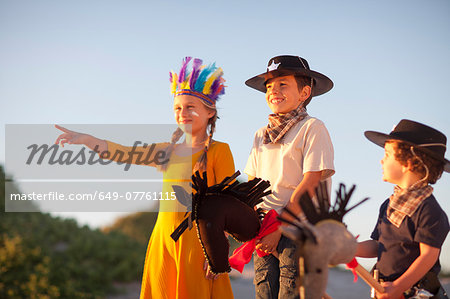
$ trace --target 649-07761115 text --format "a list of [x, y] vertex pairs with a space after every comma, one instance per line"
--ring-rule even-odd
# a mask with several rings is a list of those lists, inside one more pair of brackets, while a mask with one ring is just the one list
[[10, 194], [10, 200], [13, 201], [27, 200], [38, 201], [112, 201], [120, 200], [135, 201], [170, 200], [175, 200], [176, 198], [175, 192], [153, 192], [137, 191], [121, 192], [97, 191], [90, 193], [70, 193], [54, 192], [41, 193], [34, 192], [28, 193], [14, 193]]

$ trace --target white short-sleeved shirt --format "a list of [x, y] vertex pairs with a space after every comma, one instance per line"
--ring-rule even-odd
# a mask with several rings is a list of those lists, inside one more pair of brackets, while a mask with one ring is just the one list
[[[290, 129], [279, 143], [275, 144], [263, 144], [263, 138], [266, 127], [261, 128], [256, 132], [253, 146], [244, 171], [247, 175], [264, 179], [270, 181], [272, 193], [264, 198], [264, 202], [257, 206], [267, 210], [274, 209], [279, 213], [283, 207], [287, 205], [293, 192], [302, 180], [305, 173], [310, 172], [323, 171], [322, 180], [328, 180], [334, 173], [334, 151], [330, 136], [323, 122], [313, 117], [308, 116]], [[329, 182], [328, 186], [332, 186]]]

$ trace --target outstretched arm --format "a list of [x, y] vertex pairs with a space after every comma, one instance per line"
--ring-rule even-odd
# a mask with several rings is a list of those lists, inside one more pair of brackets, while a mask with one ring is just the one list
[[355, 255], [358, 257], [367, 258], [373, 258], [377, 257], [378, 253], [378, 242], [374, 240], [365, 240], [367, 241], [360, 242], [358, 243], [357, 250]]
[[[145, 144], [141, 146], [125, 146], [97, 138], [91, 135], [73, 131], [55, 124], [55, 127], [63, 132], [54, 143], [63, 146], [66, 144], [81, 144], [86, 146], [99, 154], [101, 158], [111, 160], [122, 163], [142, 165], [155, 167], [167, 161], [165, 150], [168, 144], [167, 143], [149, 144]], [[136, 144], [144, 144], [141, 142], [136, 142]]]
[[55, 127], [63, 132], [61, 135], [59, 135], [54, 144], [60, 144], [63, 148], [65, 144], [81, 144], [85, 145], [89, 148], [96, 151], [98, 153], [100, 153], [108, 150], [108, 146], [106, 141], [95, 137], [91, 135], [77, 132], [68, 129], [58, 125], [55, 125]]

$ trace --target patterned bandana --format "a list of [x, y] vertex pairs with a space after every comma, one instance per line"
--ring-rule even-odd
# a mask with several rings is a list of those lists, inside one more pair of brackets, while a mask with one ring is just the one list
[[422, 201], [430, 196], [433, 192], [433, 188], [429, 185], [424, 185], [422, 184], [418, 186], [414, 185], [407, 189], [403, 189], [396, 185], [394, 189], [394, 194], [391, 195], [387, 211], [388, 220], [398, 228], [399, 228], [404, 218], [407, 216], [411, 217], [414, 213]]
[[299, 105], [299, 107], [283, 115], [273, 114], [269, 114], [269, 123], [266, 128], [264, 135], [263, 144], [276, 143], [280, 141], [289, 130], [289, 129], [302, 120], [308, 115], [306, 109], [303, 105]]

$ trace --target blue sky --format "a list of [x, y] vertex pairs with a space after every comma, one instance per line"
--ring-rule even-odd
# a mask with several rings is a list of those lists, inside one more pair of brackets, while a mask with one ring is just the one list
[[[169, 70], [178, 70], [182, 58], [188, 55], [202, 58], [206, 62], [215, 62], [224, 69], [228, 87], [225, 95], [218, 104], [220, 117], [215, 138], [229, 143], [233, 152], [237, 169], [243, 170], [251, 147], [254, 132], [266, 123], [269, 112], [263, 94], [244, 86], [244, 80], [264, 71], [269, 58], [282, 54], [293, 54], [307, 58], [311, 68], [328, 75], [336, 86], [328, 93], [312, 100], [308, 112], [324, 121], [334, 142], [336, 174], [333, 179], [334, 187], [340, 182], [357, 185], [355, 200], [368, 196], [371, 200], [347, 216], [346, 220], [352, 233], [361, 235], [361, 239], [367, 239], [376, 221], [379, 204], [392, 193], [392, 185], [381, 181], [380, 161], [384, 151], [365, 139], [363, 132], [369, 129], [388, 133], [402, 117], [423, 122], [449, 135], [450, 131], [448, 86], [450, 81], [450, 3], [446, 1], [300, 1], [256, 1], [252, 2], [232, 1], [213, 2], [209, 1], [107, 1], [24, 1], [0, 0], [0, 119], [2, 124], [163, 124], [174, 123], [168, 79]], [[450, 176], [445, 173], [435, 187], [435, 194], [445, 211], [450, 215]], [[82, 222], [97, 226], [111, 221], [111, 215], [88, 214], [74, 215]], [[443, 250], [444, 266], [450, 271], [450, 247], [448, 239]], [[5, 151], [3, 145], [0, 149], [0, 163], [4, 163]], [[0, 138], [4, 140], [5, 132], [1, 129]], [[56, 129], [49, 142], [57, 137]]]

